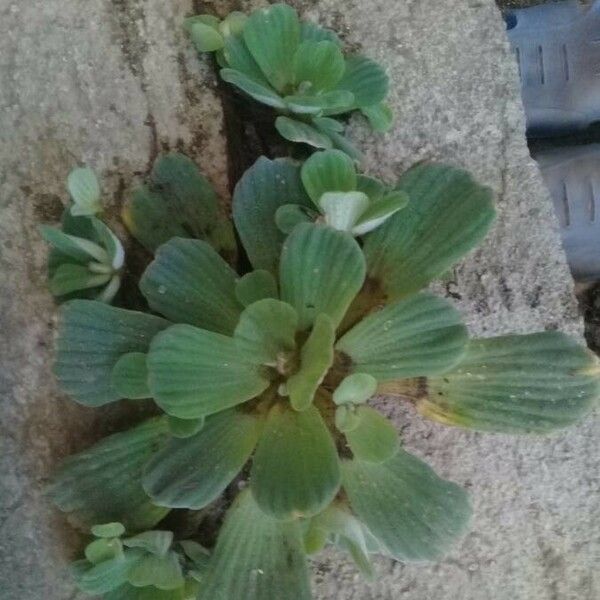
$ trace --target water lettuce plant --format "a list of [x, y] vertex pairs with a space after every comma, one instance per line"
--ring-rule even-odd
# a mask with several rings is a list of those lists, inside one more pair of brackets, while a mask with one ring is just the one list
[[[235, 495], [211, 555], [195, 580], [199, 599], [310, 599], [306, 556], [331, 543], [348, 552], [365, 576], [373, 577], [372, 554], [381, 554], [404, 561], [437, 560], [466, 530], [471, 510], [466, 491], [437, 475], [426, 463], [404, 450], [394, 425], [368, 402], [381, 391], [410, 402], [427, 418], [484, 431], [543, 433], [575, 423], [599, 397], [598, 358], [567, 336], [555, 331], [472, 340], [452, 303], [422, 290], [480, 242], [495, 217], [490, 193], [465, 172], [445, 165], [422, 164], [410, 169], [384, 197], [402, 198], [403, 205], [363, 235], [345, 221], [332, 221], [320, 200], [334, 189], [351, 196], [358, 183], [339, 177], [344, 159], [336, 153], [316, 154], [303, 165], [286, 159], [259, 159], [236, 186], [233, 203], [234, 223], [253, 270], [238, 274], [207, 239], [176, 236], [159, 245], [146, 240], [156, 251], [139, 284], [151, 312], [130, 311], [91, 300], [73, 300], [62, 307], [55, 371], [62, 388], [83, 405], [98, 406], [122, 399], [153, 401], [163, 413], [128, 431], [114, 434], [90, 449], [69, 459], [55, 477], [49, 493], [59, 507], [85, 526], [112, 521], [124, 522], [131, 534], [153, 529], [172, 509], [204, 510], [227, 490]], [[280, 207], [291, 205], [323, 209], [316, 219], [301, 220], [282, 231], [277, 218]], [[174, 169], [186, 190], [195, 169]], [[144, 211], [130, 211], [128, 222], [134, 235]], [[160, 162], [190, 164], [182, 155], [166, 155]], [[204, 194], [186, 197], [193, 205], [203, 201]], [[111, 558], [128, 574], [122, 555]], [[160, 598], [181, 598], [172, 589]], [[350, 196], [348, 214], [355, 215]]]
[[52, 247], [48, 265], [50, 290], [59, 302], [76, 297], [94, 298], [104, 302], [111, 302], [119, 290], [125, 259], [124, 249], [120, 241], [107, 225], [100, 220], [97, 215], [102, 212], [99, 184], [93, 171], [87, 168], [76, 168], [69, 174], [67, 185], [73, 202], [64, 210], [60, 229], [47, 226], [40, 227], [41, 234]]
[[301, 21], [293, 8], [285, 4], [275, 4], [266, 8], [258, 9], [247, 16], [238, 12], [230, 13], [223, 21], [211, 15], [197, 15], [186, 20], [185, 26], [198, 52], [215, 52], [221, 78], [255, 101], [273, 109], [276, 113], [275, 126], [280, 135], [289, 141], [303, 143], [321, 149], [338, 148], [356, 158], [360, 155], [344, 136], [344, 125], [338, 118], [358, 109], [367, 118], [374, 130], [385, 131], [392, 125], [392, 114], [385, 102], [388, 93], [389, 81], [384, 69], [374, 61], [358, 54], [344, 55], [341, 42], [334, 32], [307, 21]]

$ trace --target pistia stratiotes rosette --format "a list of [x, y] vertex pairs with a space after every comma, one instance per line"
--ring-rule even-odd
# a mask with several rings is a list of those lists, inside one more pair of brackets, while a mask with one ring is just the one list
[[374, 61], [359, 55], [344, 56], [341, 42], [335, 33], [307, 21], [300, 21], [295, 10], [286, 4], [275, 4], [270, 7], [259, 9], [246, 16], [238, 12], [231, 13], [222, 21], [212, 15], [200, 15], [187, 19], [186, 28], [199, 52], [216, 52], [222, 78], [256, 101], [269, 107], [279, 114], [274, 124], [278, 132], [289, 141], [304, 143], [317, 148], [338, 148], [356, 158], [359, 154], [343, 135], [344, 125], [336, 117], [359, 109], [367, 118], [376, 131], [386, 131], [392, 124], [392, 113], [384, 101], [388, 93], [389, 81], [384, 69]]
[[[63, 387], [80, 403], [96, 406], [124, 398], [151, 398], [167, 414], [112, 437], [69, 461], [56, 478], [51, 493], [61, 508], [86, 521], [112, 520], [101, 500], [114, 493], [133, 528], [150, 528], [171, 508], [202, 509], [218, 498], [240, 473], [248, 474], [248, 485], [232, 504], [200, 584], [199, 599], [295, 599], [310, 597], [305, 556], [331, 542], [348, 551], [362, 572], [371, 576], [370, 554], [381, 553], [405, 561], [438, 559], [465, 529], [470, 512], [467, 496], [458, 486], [437, 476], [424, 462], [402, 449], [394, 426], [367, 402], [377, 391], [386, 390], [412, 399], [424, 415], [446, 423], [484, 430], [523, 433], [548, 431], [574, 423], [598, 397], [598, 361], [592, 353], [557, 331], [470, 341], [458, 314], [448, 301], [420, 290], [441, 275], [482, 239], [495, 216], [489, 192], [463, 171], [440, 165], [420, 165], [406, 172], [393, 192], [411, 200], [358, 240], [352, 235], [354, 226], [332, 221], [326, 209], [314, 222], [298, 222], [287, 236], [277, 225], [275, 215], [281, 205], [315, 206], [329, 191], [329, 178], [321, 189], [293, 162], [261, 159], [239, 183], [234, 194], [234, 219], [254, 270], [240, 277], [207, 241], [176, 237], [161, 245], [139, 284], [154, 316], [81, 300], [66, 304], [62, 315], [55, 372]], [[337, 155], [319, 155], [314, 161], [336, 159]]]

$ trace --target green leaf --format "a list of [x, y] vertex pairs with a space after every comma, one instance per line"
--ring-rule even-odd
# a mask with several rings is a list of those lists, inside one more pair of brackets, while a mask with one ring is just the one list
[[154, 530], [152, 531], [146, 531], [129, 538], [123, 539], [123, 545], [130, 548], [140, 548], [150, 553], [160, 557], [165, 557], [170, 549], [173, 542], [173, 531]]
[[355, 162], [359, 162], [363, 161], [364, 157], [362, 153], [343, 135], [333, 130], [329, 127], [323, 126], [322, 119], [317, 119], [313, 118], [313, 123], [318, 130], [326, 134], [332, 142], [334, 148], [340, 150], [352, 158]]
[[110, 522], [112, 523], [98, 524], [94, 525], [91, 529], [91, 533], [96, 537], [103, 538], [114, 538], [122, 536], [126, 532], [125, 528], [123, 524], [119, 522]]
[[386, 193], [386, 188], [384, 184], [377, 179], [367, 176], [358, 174], [357, 179], [356, 190], [365, 193], [373, 203], [383, 198]]
[[173, 590], [182, 587], [184, 583], [183, 573], [177, 556], [174, 552], [170, 552], [165, 556], [159, 556], [152, 554], [145, 555], [142, 559], [135, 564], [128, 574], [128, 582], [135, 587], [141, 587], [152, 586], [164, 590]]
[[218, 32], [221, 21], [218, 17], [208, 14], [200, 14], [184, 19], [183, 24], [185, 31], [189, 33], [194, 25], [200, 23], [211, 27], [214, 30]]
[[98, 406], [121, 399], [121, 395], [112, 383], [111, 374], [114, 366], [122, 355], [132, 352], [146, 352], [156, 334], [171, 324], [167, 321], [151, 315], [112, 307], [100, 302], [84, 300], [73, 300], [63, 306], [59, 325], [56, 358], [54, 372], [63, 390], [72, 396], [77, 402], [89, 406]]
[[102, 600], [193, 600], [198, 592], [193, 589], [199, 584], [188, 581], [180, 588], [169, 590], [161, 590], [153, 586], [139, 587], [135, 587], [128, 583], [104, 595]]
[[300, 367], [298, 371], [288, 378], [286, 386], [293, 408], [298, 411], [304, 411], [312, 404], [316, 391], [333, 363], [334, 358], [333, 345], [335, 341], [335, 328], [330, 318], [324, 314], [319, 314], [316, 319], [314, 326], [300, 353]]
[[224, 68], [220, 70], [220, 75], [223, 80], [235, 86], [245, 93], [261, 103], [274, 108], [283, 110], [286, 108], [286, 104], [282, 98], [274, 91], [260, 82], [241, 72], [230, 68]]
[[321, 132], [307, 123], [284, 116], [278, 116], [275, 121], [275, 127], [282, 137], [290, 141], [298, 143], [304, 143], [317, 148], [329, 149], [332, 148], [332, 142], [328, 135]]
[[369, 199], [363, 192], [325, 192], [321, 197], [319, 201], [320, 206], [325, 215], [325, 222], [330, 226], [341, 231], [345, 231], [350, 232], [354, 230], [354, 225], [369, 206]]
[[301, 171], [302, 182], [308, 194], [316, 206], [319, 207], [319, 202], [323, 194], [327, 192], [350, 192], [356, 190], [357, 178], [354, 163], [346, 154], [338, 150], [327, 150], [314, 153], [303, 165]]
[[128, 431], [111, 435], [87, 450], [66, 460], [54, 477], [48, 491], [50, 497], [62, 512], [73, 513], [81, 523], [93, 524], [119, 520], [128, 530], [135, 531], [151, 528], [167, 514], [168, 510], [153, 504], [141, 487], [142, 468], [168, 434], [168, 430], [165, 419], [157, 418], [148, 421]]
[[301, 93], [285, 96], [284, 99], [287, 108], [296, 113], [306, 115], [336, 114], [348, 111], [352, 106], [354, 102], [354, 97], [351, 92], [344, 90], [331, 90], [333, 91], [321, 92], [314, 95]]
[[337, 451], [333, 440], [318, 410], [313, 406], [302, 412], [295, 411], [283, 404], [277, 404], [271, 410], [254, 456], [250, 478], [250, 486], [258, 506], [267, 514], [278, 519], [292, 519], [311, 516], [323, 510], [335, 497], [340, 485], [340, 472]]
[[353, 93], [355, 102], [354, 106], [360, 108], [369, 107], [383, 101], [387, 96], [389, 88], [389, 79], [383, 68], [379, 64], [372, 60], [362, 56], [354, 56], [346, 58], [346, 69], [343, 78], [338, 84], [338, 89], [347, 90]]
[[335, 425], [338, 430], [343, 433], [347, 433], [357, 428], [360, 423], [360, 417], [357, 412], [357, 406], [347, 404], [338, 406], [335, 411]]
[[134, 237], [152, 253], [161, 245], [174, 237], [191, 237], [210, 241], [218, 251], [233, 254], [235, 243], [231, 226], [220, 212], [218, 199], [208, 180], [202, 175], [194, 162], [186, 156], [178, 153], [168, 153], [158, 158], [154, 165], [148, 183], [138, 188], [127, 202], [122, 213], [123, 220]]
[[199, 432], [204, 427], [205, 421], [204, 417], [193, 419], [181, 419], [176, 417], [168, 416], [168, 424], [171, 435], [177, 438], [187, 438]]
[[365, 115], [374, 131], [382, 133], [387, 132], [392, 126], [394, 117], [391, 108], [386, 103], [380, 103], [367, 106], [363, 106], [360, 111]]
[[151, 309], [162, 314], [174, 322], [191, 324], [208, 330], [230, 335], [236, 327], [242, 308], [235, 298], [236, 274], [226, 262], [208, 243], [198, 240], [174, 238], [159, 248], [153, 261], [147, 268], [140, 281], [140, 289], [147, 299]]
[[64, 233], [56, 228], [42, 225], [39, 229], [44, 240], [61, 253], [78, 261], [86, 263], [91, 260], [95, 260], [103, 264], [109, 264], [110, 260], [106, 250], [94, 242], [84, 238]]
[[224, 44], [223, 36], [211, 26], [200, 22], [194, 22], [189, 27], [189, 35], [197, 51], [202, 53], [207, 52], [213, 52], [223, 48]]
[[102, 274], [90, 272], [88, 268], [77, 264], [66, 263], [59, 266], [56, 270], [49, 283], [50, 292], [55, 296], [61, 296], [75, 291], [99, 287], [107, 283], [111, 278], [111, 273], [106, 273]]
[[294, 55], [292, 67], [294, 82], [296, 86], [310, 82], [310, 91], [332, 89], [341, 79], [345, 70], [345, 64], [342, 52], [338, 44], [330, 41], [305, 41], [300, 44]]
[[354, 512], [366, 525], [393, 558], [404, 561], [438, 560], [465, 530], [471, 515], [471, 511], [467, 495], [464, 490], [455, 484], [439, 478], [428, 465], [401, 449], [392, 458], [381, 464], [354, 459], [342, 463], [343, 484]]
[[339, 405], [346, 404], [361, 404], [365, 402], [375, 394], [377, 390], [377, 380], [369, 374], [363, 373], [355, 373], [345, 377], [334, 392], [332, 397], [335, 404]]
[[316, 316], [323, 313], [329, 316], [337, 327], [353, 299], [362, 286], [365, 275], [365, 262], [361, 249], [351, 236], [322, 225], [299, 224], [285, 241], [282, 252], [280, 268], [280, 291], [282, 300], [293, 306], [299, 314], [299, 327], [303, 330], [307, 329], [315, 322]]
[[147, 384], [148, 374], [145, 353], [134, 352], [126, 354], [120, 357], [113, 368], [111, 375], [111, 381], [113, 386], [122, 398], [133, 399], [141, 399], [150, 398], [151, 394]]
[[288, 234], [299, 224], [313, 222], [318, 217], [318, 213], [300, 205], [292, 204], [288, 204], [279, 207], [275, 214], [275, 221], [278, 227], [283, 233]]
[[320, 130], [325, 131], [339, 133], [344, 133], [344, 125], [339, 121], [335, 119], [328, 117], [313, 117], [312, 120], [313, 124]]
[[242, 305], [246, 307], [260, 300], [271, 298], [272, 299], [277, 299], [279, 295], [277, 282], [272, 274], [267, 270], [259, 269], [248, 273], [236, 281], [235, 290], [236, 298]]
[[149, 386], [156, 403], [171, 416], [187, 419], [202, 417], [233, 407], [259, 395], [269, 385], [269, 381], [263, 378], [257, 366], [248, 363], [243, 354], [239, 351], [233, 338], [187, 325], [174, 325], [156, 337], [151, 346], [147, 361], [149, 376]]
[[369, 315], [344, 335], [336, 344], [336, 350], [350, 358], [352, 371], [371, 374], [379, 381], [433, 375], [445, 372], [457, 364], [464, 354], [468, 339], [468, 334], [459, 314], [448, 301], [428, 293], [422, 293], [390, 305]]
[[207, 418], [204, 428], [195, 435], [182, 439], [171, 439], [167, 445], [151, 458], [145, 469], [143, 483], [145, 490], [157, 504], [177, 508], [201, 509], [220, 496], [225, 489], [237, 475], [249, 458], [257, 442], [259, 431], [259, 424], [255, 416], [231, 410]]
[[242, 34], [245, 25], [248, 17], [246, 14], [240, 11], [231, 11], [220, 24], [219, 28], [224, 36], [238, 35]]
[[381, 463], [391, 458], [397, 451], [399, 447], [399, 438], [396, 430], [390, 421], [376, 410], [368, 406], [360, 406], [355, 410], [359, 419], [357, 427], [345, 433], [348, 444], [353, 454], [357, 459], [377, 463]]
[[311, 41], [315, 42], [326, 41], [330, 41], [335, 43], [340, 46], [343, 45], [335, 32], [329, 29], [320, 26], [314, 23], [306, 21], [301, 21], [301, 41]]
[[120, 269], [123, 267], [125, 259], [125, 253], [122, 245], [120, 241], [107, 225], [95, 217], [90, 217], [90, 220], [102, 247], [106, 250], [109, 259], [107, 263], [115, 271]]
[[296, 11], [290, 6], [283, 4], [276, 4], [266, 8], [254, 11], [246, 22], [243, 33], [244, 40], [253, 57], [272, 86], [278, 91], [282, 91], [290, 81], [290, 67], [293, 63], [294, 56], [300, 40], [300, 25]]
[[77, 570], [75, 576], [77, 585], [81, 591], [91, 595], [96, 595], [105, 593], [115, 589], [127, 581], [128, 574], [142, 558], [142, 554], [137, 552], [123, 554], [117, 557], [92, 566], [86, 569]]
[[233, 217], [243, 245], [254, 268], [267, 270], [276, 275], [279, 262], [282, 244], [286, 237], [277, 227], [274, 216], [280, 206], [291, 203], [311, 208], [312, 204], [303, 187], [300, 177], [300, 169], [295, 163], [286, 159], [270, 160], [262, 156], [242, 177], [235, 188], [233, 199]]
[[87, 560], [91, 563], [95, 565], [108, 560], [111, 560], [121, 555], [123, 551], [121, 540], [115, 538], [111, 539], [102, 538], [100, 539], [96, 539], [86, 546], [84, 553]]
[[363, 235], [378, 227], [398, 211], [406, 207], [409, 201], [409, 197], [405, 192], [397, 190], [385, 195], [384, 197], [371, 203], [369, 207], [358, 220], [352, 231], [353, 235]]
[[102, 206], [100, 201], [101, 193], [99, 184], [96, 176], [93, 170], [89, 168], [77, 168], [70, 171], [67, 181], [67, 187], [74, 204], [71, 208], [71, 213], [75, 216], [91, 216], [102, 211]]
[[270, 85], [260, 68], [252, 56], [242, 36], [236, 35], [230, 35], [225, 40], [225, 46], [223, 53], [226, 63], [223, 68], [229, 67], [235, 71], [244, 75], [265, 88], [270, 90]]
[[548, 331], [529, 335], [513, 335], [471, 341], [463, 360], [450, 372], [428, 381], [428, 396], [420, 400], [417, 405], [420, 412], [430, 418], [449, 424], [481, 430], [514, 433], [544, 433], [573, 424], [585, 414], [600, 396], [600, 371], [596, 356], [573, 339], [561, 333]]
[[376, 281], [390, 298], [397, 298], [414, 293], [445, 272], [483, 239], [495, 216], [491, 191], [475, 182], [467, 172], [449, 166], [421, 164], [409, 170], [400, 180], [397, 188], [407, 193], [411, 201], [405, 209], [388, 220], [365, 238], [364, 249], [370, 277]]
[[277, 366], [280, 357], [294, 351], [296, 346], [295, 338], [298, 322], [298, 316], [296, 312], [290, 305], [278, 300], [268, 298], [254, 303], [247, 307], [243, 312], [234, 333], [234, 338], [238, 349], [250, 363]]
[[284, 522], [273, 519], [261, 511], [248, 491], [244, 491], [237, 498], [227, 515], [212, 556], [206, 577], [202, 584], [198, 600], [232, 600], [236, 599], [255, 600], [311, 600], [311, 596], [306, 561], [302, 545], [300, 524], [296, 521]]

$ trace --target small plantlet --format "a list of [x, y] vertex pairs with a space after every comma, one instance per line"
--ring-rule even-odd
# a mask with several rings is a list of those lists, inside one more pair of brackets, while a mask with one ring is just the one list
[[71, 195], [72, 203], [64, 212], [60, 229], [44, 226], [40, 228], [42, 236], [53, 248], [49, 260], [50, 291], [61, 302], [75, 297], [92, 298], [109, 303], [113, 300], [120, 286], [125, 257], [123, 246], [116, 236], [96, 215], [102, 211], [100, 200], [100, 188], [92, 170], [85, 168], [77, 168], [70, 173], [67, 186]]
[[356, 158], [360, 155], [343, 135], [344, 125], [336, 118], [357, 110], [366, 116], [375, 130], [385, 131], [392, 125], [392, 113], [384, 102], [389, 88], [388, 78], [382, 67], [368, 58], [358, 55], [344, 56], [341, 42], [335, 33], [307, 21], [300, 21], [295, 10], [286, 4], [275, 4], [266, 8], [256, 10], [248, 16], [238, 12], [231, 13], [222, 21], [211, 15], [201, 15], [189, 18], [185, 26], [198, 52], [215, 52], [222, 79], [256, 101], [273, 109], [278, 115], [275, 121], [276, 130], [287, 140], [325, 149], [338, 148]]
[[[545, 432], [574, 423], [598, 398], [600, 382], [597, 357], [558, 331], [472, 341], [451, 303], [420, 290], [450, 267], [483, 238], [494, 216], [490, 193], [463, 171], [440, 165], [420, 165], [407, 172], [387, 195], [410, 202], [356, 241], [353, 223], [332, 220], [322, 199], [331, 187], [349, 195], [359, 185], [339, 153], [323, 152], [301, 165], [285, 160], [260, 159], [239, 182], [234, 195], [234, 216], [240, 238], [255, 270], [239, 276], [206, 240], [174, 237], [158, 247], [139, 284], [153, 314], [130, 311], [87, 300], [74, 300], [63, 307], [55, 371], [61, 386], [83, 405], [98, 406], [121, 399], [152, 399], [166, 414], [111, 437], [67, 462], [49, 490], [57, 505], [88, 525], [117, 518], [134, 531], [153, 528], [172, 508], [205, 509], [240, 476], [248, 482], [229, 510], [213, 552], [199, 578], [198, 598], [310, 599], [306, 556], [331, 543], [348, 552], [363, 574], [373, 576], [371, 555], [379, 553], [404, 561], [434, 560], [442, 556], [466, 529], [472, 509], [463, 489], [439, 477], [422, 461], [404, 450], [392, 422], [367, 403], [378, 391], [411, 400], [423, 415], [445, 423], [482, 430], [518, 433]], [[276, 224], [279, 205], [322, 207], [322, 217], [290, 226], [287, 236]], [[158, 159], [172, 167], [190, 164], [181, 154]], [[204, 196], [188, 196], [191, 210]], [[183, 175], [178, 184], [187, 190], [190, 182]], [[195, 169], [184, 170], [194, 180]]]

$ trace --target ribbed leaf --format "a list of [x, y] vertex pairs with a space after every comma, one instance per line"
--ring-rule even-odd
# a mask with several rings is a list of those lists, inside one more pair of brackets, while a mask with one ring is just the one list
[[177, 438], [187, 438], [199, 432], [204, 427], [205, 421], [205, 417], [201, 417], [193, 419], [182, 419], [168, 415], [168, 424], [171, 435]]
[[343, 483], [353, 510], [380, 542], [391, 556], [399, 560], [410, 561], [433, 560], [441, 557], [464, 531], [471, 515], [470, 505], [465, 491], [455, 484], [439, 478], [428, 465], [401, 449], [392, 459], [380, 464], [358, 460], [346, 461], [342, 464]]
[[236, 281], [235, 288], [235, 294], [239, 303], [246, 307], [260, 300], [270, 298], [277, 299], [279, 294], [277, 282], [272, 274], [267, 270], [259, 269], [248, 273]]
[[328, 89], [333, 88], [341, 79], [345, 70], [345, 64], [342, 52], [337, 43], [329, 41], [305, 41], [300, 44], [295, 54], [292, 67], [295, 85], [301, 85], [308, 81], [311, 85], [310, 91]]
[[268, 298], [254, 303], [247, 307], [243, 312], [234, 333], [234, 338], [239, 351], [245, 356], [247, 361], [257, 364], [276, 366], [280, 356], [293, 352], [296, 346], [295, 338], [298, 322], [298, 316], [295, 310], [290, 305], [278, 300]]
[[331, 90], [317, 93], [313, 95], [309, 94], [301, 93], [285, 96], [284, 100], [288, 108], [292, 111], [299, 114], [306, 115], [337, 114], [348, 111], [352, 106], [354, 102], [354, 97], [352, 93], [346, 90]]
[[344, 378], [333, 394], [332, 398], [335, 404], [339, 405], [346, 404], [361, 404], [365, 402], [375, 394], [377, 390], [377, 380], [373, 377], [365, 373], [355, 373]]
[[372, 202], [382, 199], [386, 191], [386, 187], [380, 180], [367, 176], [358, 174], [357, 179], [356, 190], [366, 194]]
[[355, 228], [354, 225], [369, 206], [369, 199], [363, 192], [325, 192], [321, 197], [319, 201], [319, 205], [325, 215], [325, 222], [330, 226], [341, 231], [353, 232]]
[[367, 260], [369, 275], [376, 280], [388, 296], [395, 298], [414, 293], [445, 272], [483, 239], [490, 226], [495, 214], [489, 189], [478, 184], [464, 171], [447, 166], [422, 164], [412, 168], [401, 179], [397, 188], [406, 192], [411, 200], [408, 206], [388, 220], [365, 238], [364, 250]]
[[48, 490], [50, 498], [64, 512], [73, 513], [82, 523], [93, 524], [119, 520], [130, 532], [151, 528], [167, 514], [168, 510], [153, 504], [144, 491], [141, 484], [142, 468], [168, 434], [166, 421], [158, 417], [128, 431], [111, 435], [87, 450], [66, 460], [55, 476]]
[[145, 469], [143, 484], [146, 491], [157, 504], [177, 508], [201, 509], [217, 498], [239, 472], [249, 458], [257, 442], [260, 425], [255, 417], [236, 411], [226, 411], [208, 418], [203, 429], [195, 435], [182, 439], [173, 439], [150, 460]]
[[282, 91], [290, 81], [291, 67], [300, 39], [300, 25], [296, 11], [288, 5], [282, 4], [276, 4], [266, 8], [254, 11], [246, 22], [243, 33], [244, 39], [252, 55], [267, 79], [276, 90]]
[[192, 419], [212, 414], [232, 407], [257, 396], [268, 386], [269, 382], [261, 376], [257, 366], [248, 363], [238, 349], [233, 338], [187, 325], [175, 325], [156, 337], [151, 346], [147, 361], [149, 376], [149, 386], [156, 403], [170, 415], [181, 418]]
[[287, 379], [287, 391], [290, 397], [290, 401], [295, 410], [304, 411], [312, 404], [316, 391], [333, 363], [334, 357], [333, 347], [335, 340], [335, 328], [330, 318], [324, 314], [319, 314], [316, 319], [314, 326], [300, 353], [300, 369]]
[[73, 169], [69, 174], [67, 181], [67, 187], [74, 204], [71, 208], [71, 213], [75, 216], [90, 216], [102, 211], [102, 206], [100, 202], [101, 190], [97, 178], [93, 170], [87, 167]]
[[111, 560], [121, 555], [123, 551], [123, 547], [121, 541], [115, 538], [110, 539], [102, 538], [100, 539], [96, 539], [90, 543], [85, 548], [84, 553], [87, 560], [94, 565], [109, 560]]
[[150, 398], [151, 394], [148, 385], [148, 372], [146, 362], [146, 353], [127, 353], [120, 357], [113, 369], [111, 375], [112, 384], [122, 398], [137, 399]]
[[82, 263], [86, 263], [94, 260], [102, 264], [109, 264], [110, 262], [108, 254], [106, 250], [93, 241], [82, 237], [71, 235], [53, 227], [45, 226], [40, 226], [39, 230], [46, 242], [64, 255]]
[[242, 36], [240, 35], [231, 35], [226, 38], [225, 43], [225, 47], [223, 53], [228, 67], [244, 75], [262, 86], [263, 88], [270, 89], [270, 85], [264, 76], [260, 68], [252, 56]]
[[152, 309], [164, 315], [174, 322], [191, 324], [218, 333], [231, 334], [235, 328], [242, 309], [235, 296], [235, 284], [237, 275], [213, 248], [208, 243], [198, 240], [175, 238], [160, 247], [153, 262], [148, 266], [140, 282], [140, 288]]
[[262, 156], [242, 177], [235, 188], [233, 200], [233, 217], [242, 242], [252, 264], [255, 269], [265, 269], [276, 275], [283, 242], [286, 236], [276, 226], [274, 216], [278, 208], [285, 204], [296, 204], [312, 208], [312, 203], [304, 190], [300, 177], [300, 170], [297, 165], [286, 159], [270, 160]]
[[127, 578], [129, 583], [135, 587], [142, 587], [151, 586], [165, 590], [174, 590], [182, 587], [184, 583], [182, 571], [177, 555], [173, 552], [169, 552], [166, 556], [157, 556], [153, 554], [148, 554], [135, 564], [129, 572]]
[[297, 521], [284, 522], [273, 519], [261, 511], [248, 491], [244, 491], [238, 497], [228, 513], [218, 539], [206, 577], [202, 584], [198, 600], [232, 600], [236, 599], [253, 600], [311, 600], [311, 596], [306, 561], [302, 545], [300, 525]]
[[317, 148], [330, 149], [333, 145], [329, 136], [308, 124], [285, 116], [278, 116], [275, 121], [275, 127], [282, 137], [290, 141], [298, 143], [304, 143]]
[[183, 587], [173, 590], [161, 590], [153, 586], [139, 587], [135, 587], [130, 584], [125, 584], [103, 596], [103, 600], [192, 600], [197, 595], [198, 582], [188, 580]]
[[387, 132], [392, 126], [394, 117], [391, 108], [386, 103], [379, 103], [369, 106], [365, 106], [360, 110], [367, 118], [373, 130], [382, 133]]
[[112, 382], [111, 373], [120, 356], [132, 352], [146, 352], [156, 334], [170, 325], [166, 320], [150, 315], [108, 306], [104, 303], [85, 300], [74, 300], [63, 306], [58, 334], [57, 351], [54, 372], [63, 390], [71, 395], [77, 401], [88, 406], [98, 406], [120, 399], [121, 395]]
[[273, 90], [260, 82], [241, 72], [230, 68], [225, 68], [220, 70], [220, 75], [223, 80], [235, 86], [248, 95], [258, 101], [268, 106], [282, 110], [286, 108], [286, 104], [282, 98]]
[[325, 41], [330, 41], [335, 43], [341, 47], [341, 41], [335, 32], [329, 29], [321, 27], [314, 23], [307, 21], [301, 21], [301, 41], [312, 41], [316, 42]]
[[346, 59], [346, 69], [343, 78], [338, 84], [339, 89], [347, 90], [353, 93], [355, 101], [355, 106], [361, 108], [371, 106], [382, 102], [388, 94], [389, 84], [389, 79], [383, 68], [379, 64], [372, 60], [362, 56], [353, 56]]
[[353, 371], [371, 374], [379, 381], [439, 374], [452, 368], [463, 356], [468, 339], [468, 334], [459, 314], [448, 301], [428, 293], [421, 294], [399, 301], [369, 315], [343, 336], [336, 345], [336, 350], [350, 357]]
[[264, 512], [278, 519], [293, 519], [300, 516], [311, 516], [323, 510], [334, 499], [340, 484], [340, 472], [337, 451], [330, 433], [317, 409], [313, 406], [302, 412], [298, 412], [280, 403], [273, 407], [269, 414], [254, 457], [251, 472], [251, 489], [257, 503]]
[[513, 335], [473, 341], [469, 344], [466, 355], [454, 370], [428, 382], [429, 394], [418, 403], [419, 411], [428, 417], [445, 423], [487, 431], [497, 431], [515, 433], [543, 433], [573, 424], [595, 403], [600, 395], [600, 370], [596, 356], [571, 338], [559, 332], [543, 332], [524, 336]]
[[212, 52], [221, 49], [224, 45], [224, 41], [223, 37], [219, 32], [209, 25], [199, 22], [194, 22], [189, 25], [188, 30], [191, 39], [198, 52]]
[[356, 427], [345, 433], [348, 444], [353, 454], [357, 459], [370, 462], [381, 463], [391, 458], [399, 448], [399, 439], [397, 431], [389, 420], [376, 410], [368, 406], [359, 406], [356, 411], [359, 421]]
[[77, 264], [64, 263], [58, 266], [49, 283], [49, 287], [52, 294], [56, 296], [60, 296], [71, 293], [75, 291], [95, 288], [106, 284], [111, 278], [111, 273], [91, 273], [87, 267]]
[[122, 536], [125, 532], [125, 528], [123, 524], [119, 522], [110, 522], [112, 523], [98, 524], [91, 527], [91, 533], [95, 536], [101, 538], [114, 538]]
[[123, 540], [123, 545], [130, 548], [140, 548], [152, 554], [162, 557], [166, 556], [173, 542], [173, 532], [161, 530], [154, 530], [152, 531], [146, 531], [132, 537]]
[[306, 329], [314, 323], [316, 316], [323, 313], [328, 315], [336, 327], [343, 317], [349, 305], [361, 287], [365, 276], [365, 264], [362, 252], [355, 240], [348, 234], [336, 231], [329, 227], [309, 224], [299, 224], [287, 239], [283, 247], [280, 268], [280, 278], [281, 298], [297, 310], [299, 317], [299, 328]]
[[129, 571], [137, 565], [144, 558], [141, 552], [129, 552], [113, 559], [102, 562], [96, 565], [91, 565], [85, 561], [81, 566], [76, 565], [74, 572], [77, 585], [79, 589], [89, 594], [94, 595], [102, 594], [108, 592], [117, 588], [126, 582]]
[[107, 225], [100, 220], [94, 217], [90, 217], [90, 220], [101, 246], [106, 250], [109, 259], [107, 263], [114, 270], [118, 270], [123, 267], [125, 258], [125, 253], [122, 245], [120, 241]]
[[302, 182], [308, 194], [318, 208], [321, 196], [326, 192], [350, 192], [356, 190], [357, 178], [354, 163], [346, 154], [338, 150], [329, 150], [315, 153], [303, 164], [301, 171]]
[[277, 226], [283, 233], [288, 234], [299, 224], [312, 222], [318, 218], [318, 213], [299, 205], [291, 204], [287, 204], [278, 208], [275, 214], [275, 221]]
[[364, 235], [379, 226], [398, 211], [406, 207], [409, 201], [408, 195], [402, 191], [398, 190], [387, 194], [382, 198], [372, 202], [368, 209], [363, 212], [352, 231], [353, 235]]

